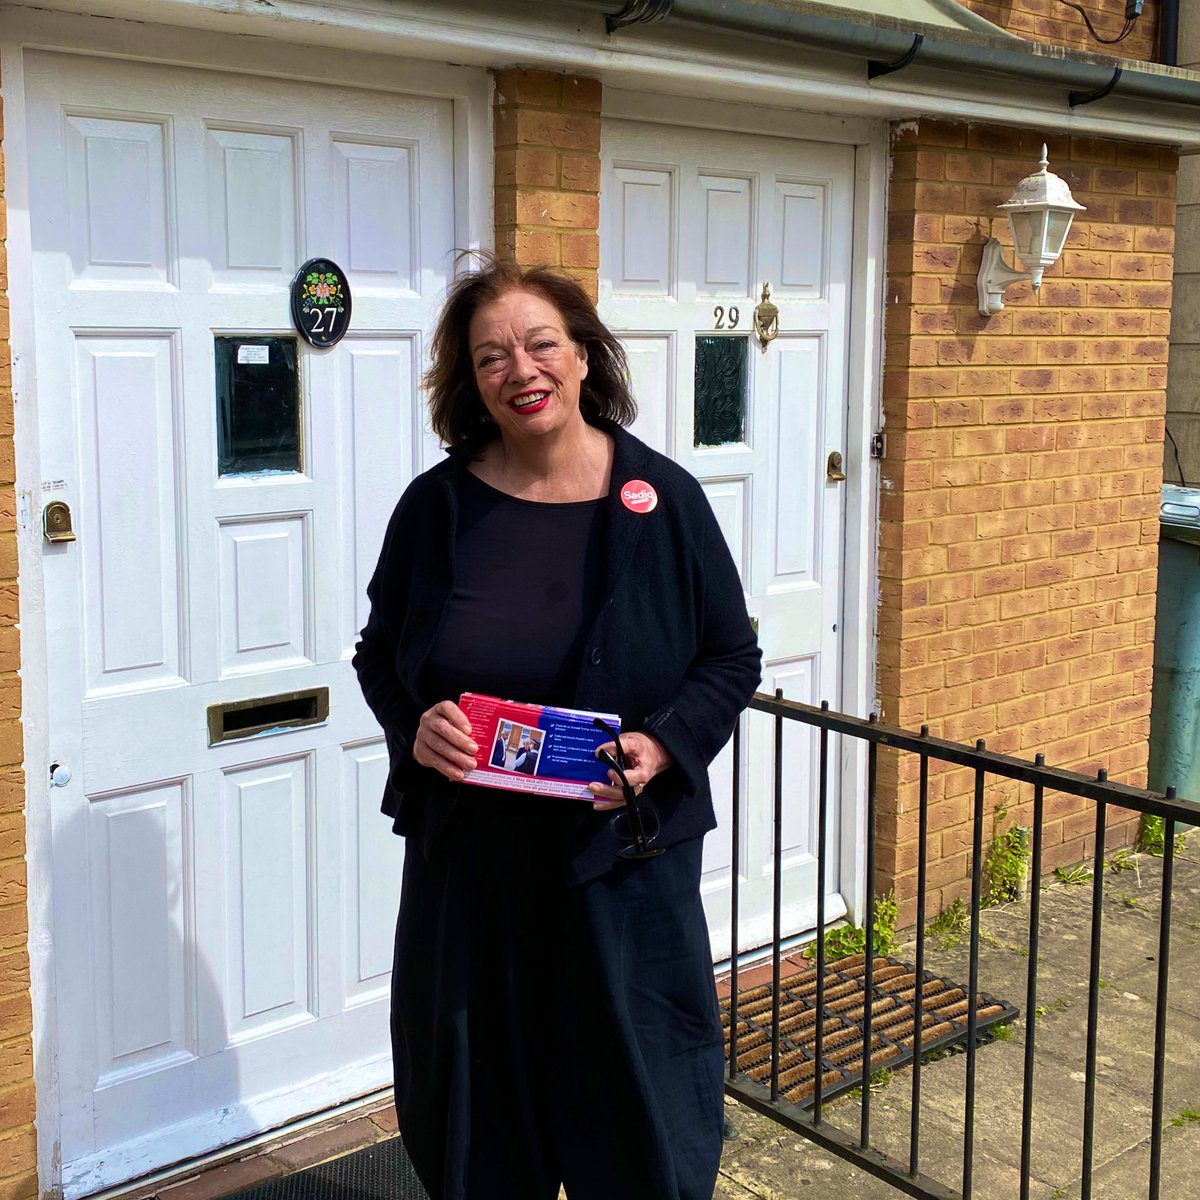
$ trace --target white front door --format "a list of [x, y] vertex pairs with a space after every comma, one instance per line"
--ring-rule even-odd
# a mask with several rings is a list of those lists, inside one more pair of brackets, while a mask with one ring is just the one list
[[[845, 506], [843, 483], [830, 479], [830, 454], [846, 452], [848, 328], [852, 258], [854, 148], [607, 119], [604, 126], [600, 290], [602, 313], [625, 340], [641, 412], [634, 431], [692, 471], [703, 484], [739, 568], [764, 654], [763, 690], [812, 704], [839, 706]], [[747, 950], [771, 938], [773, 769], [771, 721], [754, 713], [748, 718], [741, 785], [740, 945]], [[785, 934], [815, 926], [817, 745], [814, 731], [792, 724], [785, 735], [782, 842]], [[704, 891], [715, 955], [729, 955], [732, 751], [727, 748], [710, 771], [721, 825], [706, 844]], [[838, 871], [840, 801], [836, 768], [830, 772], [828, 914], [831, 920], [846, 911]], [[763, 347], [751, 326], [765, 283], [778, 310], [777, 336]]]
[[[43, 545], [50, 672], [50, 753], [71, 775], [51, 792], [61, 1158], [66, 1196], [91, 1192], [389, 1083], [388, 989], [403, 845], [377, 811], [387, 766], [379, 731], [362, 702], [348, 659], [365, 614], [365, 588], [394, 499], [430, 453], [417, 392], [422, 346], [450, 269], [454, 208], [452, 102], [334, 86], [318, 76], [308, 83], [32, 52], [27, 62], [37, 393], [44, 502], [68, 503], [79, 539]], [[310, 350], [290, 328], [288, 285], [301, 262], [326, 255], [347, 271], [354, 303], [351, 333], [333, 350]]]

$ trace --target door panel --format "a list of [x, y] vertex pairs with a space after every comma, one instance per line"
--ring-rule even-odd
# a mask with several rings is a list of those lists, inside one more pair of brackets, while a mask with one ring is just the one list
[[[826, 457], [845, 448], [854, 150], [848, 147], [609, 120], [604, 126], [600, 293], [602, 313], [627, 343], [641, 412], [635, 430], [664, 436], [647, 438], [693, 472], [702, 483], [741, 574], [764, 653], [764, 690], [780, 688], [789, 699], [839, 704], [844, 506], [842, 486], [827, 479]], [[720, 755], [710, 771], [721, 828], [706, 844], [704, 890], [715, 954], [728, 954], [730, 873], [736, 866], [741, 878], [740, 945], [749, 950], [770, 938], [773, 863], [771, 721], [751, 715], [746, 725], [740, 810], [741, 862], [730, 862], [731, 747]], [[816, 736], [810, 729], [789, 729], [783, 747], [785, 798], [782, 840], [785, 933], [809, 929], [815, 918], [816, 851]], [[765, 282], [779, 311], [778, 337], [762, 347], [751, 325]], [[829, 917], [846, 911], [836, 870], [839, 797], [832, 779]]]
[[[63, 1176], [68, 1198], [97, 1190], [389, 1083], [387, 995], [403, 846], [378, 814], [387, 754], [347, 661], [365, 614], [365, 587], [395, 498], [433, 452], [418, 404], [418, 368], [448, 276], [453, 238], [453, 111], [449, 101], [31, 51], [26, 57], [40, 438], [47, 497], [69, 502], [80, 538], [43, 550], [50, 667], [51, 753], [74, 777], [51, 791]], [[353, 331], [333, 350], [311, 351], [291, 330], [287, 287], [301, 261], [324, 253], [343, 264], [355, 296]], [[326, 687], [330, 715], [318, 723], [209, 745], [209, 707]], [[216, 367], [217, 340], [235, 337], [262, 346], [240, 362], [253, 403], [238, 399]], [[252, 375], [262, 359], [294, 392], [271, 408]]]

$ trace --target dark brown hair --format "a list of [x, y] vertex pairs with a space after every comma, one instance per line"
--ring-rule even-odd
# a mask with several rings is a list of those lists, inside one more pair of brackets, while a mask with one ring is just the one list
[[516, 289], [537, 294], [556, 309], [571, 340], [587, 353], [587, 374], [581, 385], [580, 410], [587, 423], [629, 425], [636, 416], [636, 404], [631, 393], [628, 363], [621, 342], [602, 322], [593, 303], [576, 280], [550, 266], [525, 267], [478, 252], [479, 268], [457, 276], [450, 288], [431, 341], [430, 365], [422, 380], [428, 393], [432, 429], [452, 450], [473, 456], [500, 434], [479, 396], [468, 341], [469, 325], [477, 310]]

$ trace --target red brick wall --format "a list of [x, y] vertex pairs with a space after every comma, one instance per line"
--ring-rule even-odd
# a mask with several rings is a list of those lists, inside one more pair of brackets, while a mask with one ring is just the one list
[[[1158, 16], [1160, 0], [1146, 0], [1143, 13], [1127, 38], [1114, 45], [1105, 45], [1096, 41], [1089, 33], [1081, 15], [1060, 0], [958, 0], [967, 8], [1013, 34], [1034, 41], [1143, 61], [1157, 61]], [[1075, 0], [1087, 12], [1093, 26], [1102, 37], [1113, 38], [1119, 35], [1124, 25], [1125, 0]]]
[[27, 926], [23, 756], [17, 593], [16, 508], [13, 431], [13, 404], [9, 322], [3, 158], [0, 141], [0, 1200], [29, 1200], [37, 1194], [31, 1030], [32, 1026]]
[[[1150, 697], [1167, 347], [1174, 242], [1176, 155], [1153, 146], [1087, 139], [1050, 139], [1050, 163], [1088, 210], [1076, 217], [1067, 248], [1036, 297], [1027, 283], [1009, 289], [1004, 312], [986, 319], [977, 310], [976, 280], [982, 243], [991, 234], [1008, 241], [1007, 221], [994, 208], [1037, 163], [1041, 137], [1004, 128], [923, 121], [901, 125], [895, 135], [890, 205], [884, 404], [888, 436], [881, 502], [879, 691], [886, 719], [960, 741], [985, 738], [989, 747], [1091, 772], [1105, 764], [1114, 779], [1143, 783]], [[911, 916], [916, 864], [915, 763], [881, 763], [880, 887], [892, 886]], [[943, 904], [967, 890], [971, 773], [958, 770], [934, 774], [930, 886]], [[1046, 867], [1081, 859], [1089, 852], [1092, 812], [1058, 795], [1047, 800]], [[998, 785], [991, 799], [1017, 805], [1009, 820], [1028, 820], [1030, 796]]]

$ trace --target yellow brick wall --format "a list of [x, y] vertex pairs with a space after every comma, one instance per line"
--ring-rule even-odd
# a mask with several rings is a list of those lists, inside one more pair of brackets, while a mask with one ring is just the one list
[[0, 140], [0, 1200], [27, 1200], [37, 1194], [31, 1030], [32, 1026], [26, 897], [24, 790], [18, 631], [12, 376], [11, 369], [2, 140]]
[[[1067, 248], [1035, 298], [1027, 283], [1009, 289], [1004, 312], [988, 319], [978, 314], [975, 278], [985, 237], [1008, 239], [1007, 221], [994, 208], [1036, 164], [1043, 135], [1034, 132], [923, 120], [899, 126], [894, 139], [889, 231], [884, 405], [888, 438], [880, 506], [879, 692], [886, 719], [962, 742], [982, 738], [994, 749], [1089, 771], [1105, 764], [1114, 779], [1144, 783], [1152, 666], [1158, 524], [1175, 212], [1176, 155], [1153, 145], [1048, 137], [1051, 165], [1089, 210], [1077, 216]], [[933, 775], [930, 818], [932, 899], [945, 904], [967, 889], [972, 777], [962, 769]], [[916, 866], [916, 763], [881, 762], [880, 888], [892, 887], [911, 916]], [[1047, 800], [1046, 867], [1082, 859], [1091, 849], [1092, 811], [1057, 795]], [[1015, 805], [1007, 821], [1029, 820], [1030, 791], [996, 788], [991, 799]], [[1130, 814], [1115, 812], [1111, 839], [1128, 839]]]
[[[1081, 15], [1060, 0], [958, 0], [967, 8], [1013, 34], [1034, 41], [1143, 61], [1157, 61], [1158, 18], [1161, 0], [1146, 0], [1143, 13], [1126, 39], [1113, 45], [1104, 45], [1091, 37]], [[1093, 26], [1103, 38], [1114, 38], [1120, 34], [1124, 25], [1125, 0], [1075, 0], [1087, 12]]]
[[594, 301], [597, 297], [601, 86], [597, 80], [532, 70], [511, 69], [495, 72], [495, 217], [497, 250], [525, 265], [555, 265], [579, 279]]

